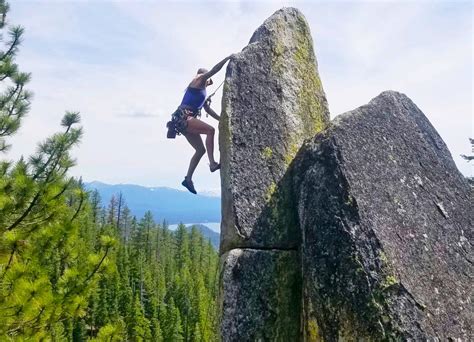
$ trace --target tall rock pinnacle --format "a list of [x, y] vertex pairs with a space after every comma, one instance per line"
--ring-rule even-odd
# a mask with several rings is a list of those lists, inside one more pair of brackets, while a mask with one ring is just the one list
[[299, 234], [292, 217], [275, 216], [275, 207], [287, 204], [272, 200], [288, 167], [303, 141], [326, 127], [329, 121], [329, 113], [325, 96], [318, 73], [309, 27], [301, 13], [293, 8], [284, 8], [271, 16], [254, 33], [249, 44], [228, 66], [223, 98], [223, 111], [220, 126], [220, 146], [222, 158], [222, 208], [221, 250], [226, 251], [234, 247], [293, 248], [298, 244]]
[[327, 127], [329, 120], [329, 111], [318, 73], [309, 27], [302, 14], [294, 8], [284, 8], [271, 16], [253, 35], [249, 44], [228, 65], [222, 105], [223, 110], [220, 126], [220, 136], [222, 191], [222, 219], [221, 230], [222, 280], [221, 299], [222, 303], [221, 336], [223, 341], [294, 341], [300, 337], [300, 306], [301, 298], [300, 259], [297, 249], [300, 242], [300, 231], [295, 210], [286, 208], [293, 208], [291, 186], [286, 181], [288, 168], [304, 140]]

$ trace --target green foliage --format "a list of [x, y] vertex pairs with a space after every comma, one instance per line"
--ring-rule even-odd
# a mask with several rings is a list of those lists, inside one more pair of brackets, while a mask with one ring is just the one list
[[109, 323], [101, 328], [96, 338], [89, 339], [91, 340], [89, 341], [100, 342], [106, 341], [111, 342], [118, 342], [123, 341], [126, 337], [124, 327], [124, 322], [120, 321], [114, 324]]
[[[9, 4], [4, 0], [0, 0], [0, 45], [0, 80], [1, 84], [0, 93], [0, 151], [6, 151], [9, 147], [5, 139], [16, 132], [20, 126], [21, 120], [28, 111], [30, 105], [31, 93], [26, 90], [25, 86], [30, 79], [30, 75], [19, 71], [18, 66], [15, 62], [15, 57], [22, 39], [24, 31], [22, 27], [9, 27], [5, 25], [6, 21], [6, 17], [9, 10]], [[2, 38], [6, 36], [9, 38], [6, 41]]]
[[[83, 247], [88, 244], [80, 233], [80, 226], [88, 221], [87, 197], [80, 182], [67, 176], [67, 172], [75, 163], [68, 152], [78, 143], [82, 134], [82, 129], [75, 126], [79, 123], [79, 114], [66, 113], [62, 123], [65, 130], [52, 136], [39, 145], [36, 153], [26, 161], [23, 157], [16, 162], [2, 162], [0, 169], [0, 340], [23, 339], [41, 340], [72, 336], [72, 320], [85, 316], [89, 294], [107, 261], [107, 256], [114, 242], [104, 237], [105, 244], [99, 245], [92, 253]], [[8, 29], [8, 38], [4, 51], [0, 52], [0, 76], [3, 92], [0, 96], [0, 151], [5, 151], [8, 146], [6, 140], [18, 130], [21, 120], [28, 110], [31, 94], [24, 89], [30, 78], [29, 74], [19, 72], [14, 60], [24, 31], [19, 27], [6, 28], [5, 21], [9, 4], [0, 0], [0, 30]]]
[[[86, 193], [81, 181], [68, 176], [68, 170], [76, 164], [69, 151], [81, 140], [80, 114], [67, 111], [61, 122], [62, 130], [39, 144], [36, 153], [29, 158], [21, 158], [17, 162], [0, 161], [0, 341], [216, 341], [216, 296], [218, 257], [210, 242], [205, 240], [196, 227], [190, 232], [181, 224], [176, 232], [169, 231], [166, 223], [156, 225], [150, 212], [139, 221], [132, 216], [121, 194], [112, 199], [107, 209], [102, 208], [98, 192]], [[8, 36], [4, 50], [0, 52], [0, 81], [4, 92], [0, 94], [0, 153], [8, 147], [7, 141], [18, 129], [29, 108], [31, 94], [24, 89], [30, 78], [29, 74], [20, 72], [14, 60], [23, 34], [23, 28], [5, 26], [9, 6], [4, 0], [0, 0], [0, 30], [8, 30], [1, 37]]]
[[[106, 224], [96, 229], [100, 231], [107, 231], [118, 240], [126, 230], [131, 233], [127, 242], [124, 238], [116, 247], [111, 261], [115, 266], [114, 272], [105, 274], [100, 283], [100, 289], [95, 299], [91, 300], [89, 306], [91, 315], [85, 317], [86, 325], [93, 327], [89, 333], [93, 336], [105, 326], [118, 319], [123, 320], [128, 340], [133, 341], [211, 341], [216, 340], [217, 312], [216, 308], [218, 256], [210, 242], [205, 239], [195, 226], [190, 232], [184, 225], [179, 225], [175, 232], [169, 232], [166, 223], [156, 224], [148, 211], [139, 222], [122, 214], [128, 209], [122, 198], [122, 209], [118, 210], [116, 196], [111, 201], [105, 214], [108, 218]], [[117, 224], [119, 215], [123, 218], [119, 228]]]

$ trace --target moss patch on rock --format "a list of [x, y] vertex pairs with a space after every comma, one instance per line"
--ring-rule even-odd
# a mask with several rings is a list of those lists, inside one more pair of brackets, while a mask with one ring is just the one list
[[272, 157], [273, 153], [273, 150], [269, 147], [268, 146], [266, 147], [262, 150], [262, 155], [263, 159], [268, 160]]

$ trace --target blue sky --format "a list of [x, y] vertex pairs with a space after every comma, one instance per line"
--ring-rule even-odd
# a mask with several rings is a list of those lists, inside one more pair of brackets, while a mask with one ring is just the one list
[[[34, 74], [29, 88], [35, 93], [32, 109], [13, 141], [13, 148], [8, 157], [14, 158], [32, 153], [37, 143], [58, 129], [60, 120], [65, 110], [81, 111], [85, 133], [82, 144], [74, 153], [79, 162], [72, 172], [88, 181], [97, 180], [110, 183], [131, 183], [152, 186], [179, 187], [193, 151], [182, 136], [175, 140], [166, 140], [165, 124], [180, 101], [184, 90], [198, 67], [210, 68], [222, 58], [245, 47], [253, 32], [267, 17], [283, 6], [295, 6], [304, 13], [312, 31], [320, 74], [328, 100], [332, 117], [364, 104], [384, 90], [391, 89], [406, 93], [427, 116], [446, 142], [460, 170], [466, 175], [473, 175], [472, 167], [458, 156], [471, 153], [468, 137], [473, 135], [473, 50], [473, 6], [471, 2], [400, 1], [396, 2], [320, 1], [291, 2], [282, 1], [248, 2], [235, 1], [205, 2], [125, 1], [40, 1], [16, 0], [11, 2], [10, 23], [23, 25], [27, 31], [18, 59], [21, 69]], [[217, 191], [221, 185], [218, 174], [209, 174], [207, 160], [203, 158], [193, 178], [198, 191]], [[217, 93], [213, 104], [219, 111], [221, 94]], [[217, 85], [224, 77], [224, 69], [214, 80]], [[217, 121], [203, 117], [207, 121], [217, 127]]]

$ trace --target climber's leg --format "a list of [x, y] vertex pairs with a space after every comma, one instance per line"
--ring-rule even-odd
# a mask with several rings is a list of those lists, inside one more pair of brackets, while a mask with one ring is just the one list
[[197, 193], [194, 187], [192, 180], [192, 176], [200, 160], [205, 153], [205, 149], [201, 138], [199, 134], [195, 134], [187, 132], [184, 135], [188, 141], [193, 147], [196, 151], [190, 161], [187, 174], [182, 184], [185, 187], [192, 193], [195, 194]]
[[212, 172], [218, 169], [221, 166], [214, 159], [213, 153], [214, 151], [214, 141], [215, 129], [211, 126], [204, 122], [198, 119], [190, 117], [187, 122], [187, 127], [186, 131], [193, 134], [206, 134], [206, 147], [209, 160], [210, 164], [210, 168]]

